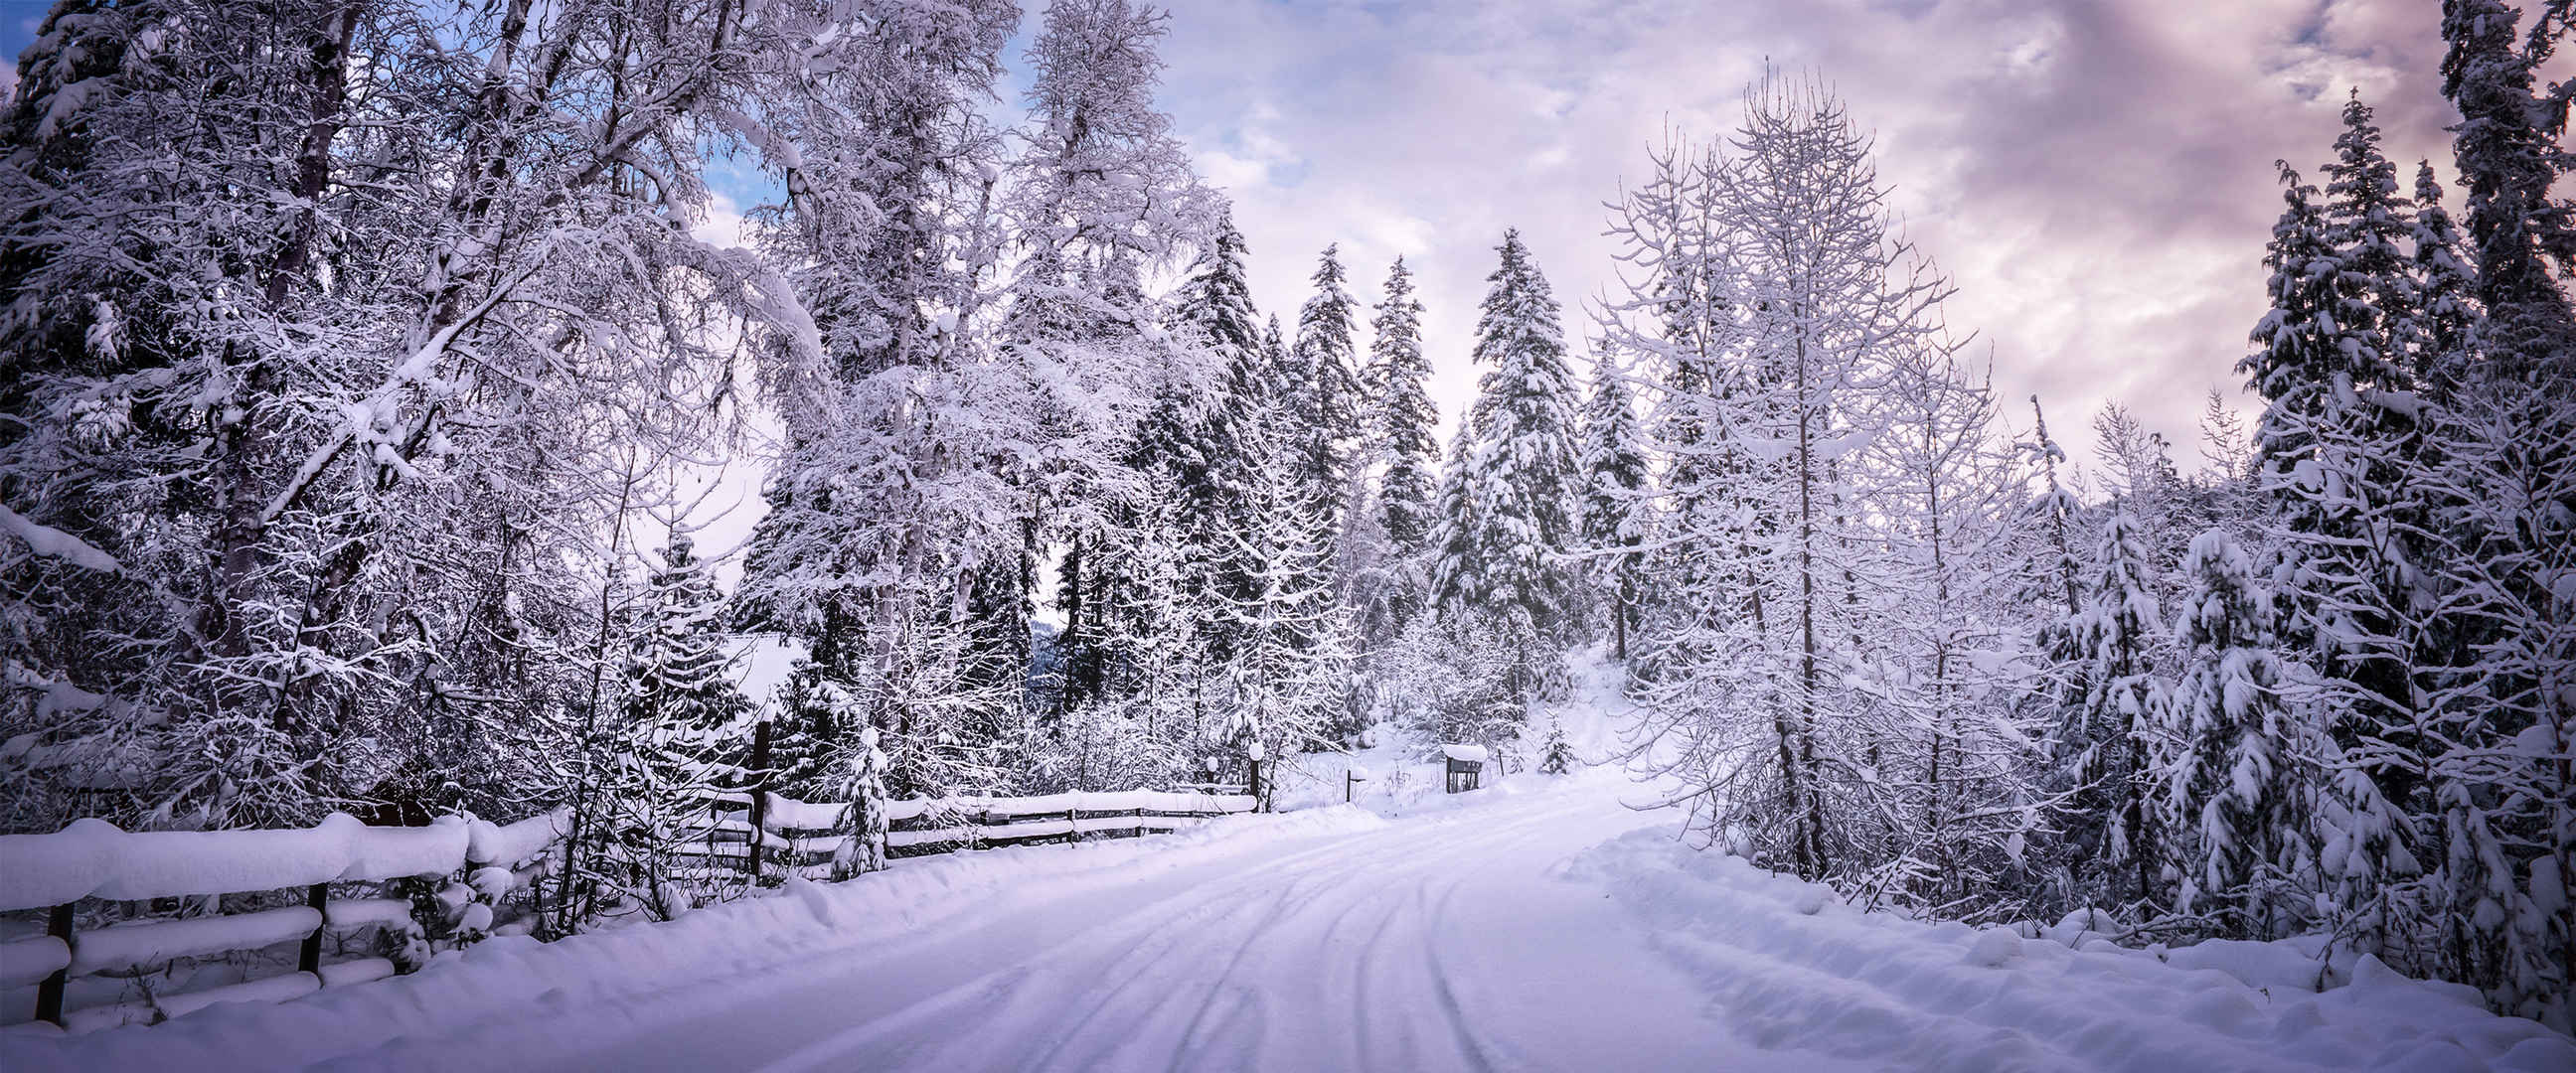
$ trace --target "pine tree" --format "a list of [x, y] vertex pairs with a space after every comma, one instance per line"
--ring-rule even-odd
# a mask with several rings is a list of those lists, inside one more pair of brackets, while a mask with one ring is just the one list
[[1433, 529], [1439, 458], [1435, 434], [1438, 415], [1425, 387], [1431, 371], [1419, 341], [1422, 304], [1416, 299], [1410, 271], [1399, 256], [1390, 267], [1382, 301], [1376, 305], [1366, 395], [1375, 401], [1371, 432], [1383, 470], [1378, 501], [1382, 528], [1396, 556], [1411, 557], [1423, 551]]
[[1453, 444], [1433, 586], [1434, 597], [1446, 618], [1491, 617], [1531, 665], [1554, 657], [1541, 653], [1565, 636], [1573, 609], [1574, 571], [1568, 558], [1580, 545], [1577, 491], [1582, 477], [1576, 448], [1577, 396], [1565, 354], [1558, 306], [1515, 231], [1506, 231], [1478, 325], [1475, 358], [1490, 368]]
[[2313, 192], [2284, 166], [2287, 205], [2270, 249], [2272, 309], [2254, 329], [2255, 352], [2239, 365], [2267, 406], [2256, 427], [2279, 633], [2285, 653], [2305, 670], [2291, 705], [2324, 733], [2319, 749], [2327, 766], [2320, 871], [2359, 945], [2380, 945], [2397, 923], [2388, 901], [2418, 868], [2412, 846], [2424, 833], [2408, 816], [2410, 799], [2421, 790], [2422, 764], [2409, 756], [2436, 743], [2426, 737], [2424, 703], [2441, 647], [2422, 586], [2425, 531], [2435, 507], [2419, 476], [2421, 394], [2404, 354], [2416, 287], [2392, 238], [2410, 226], [2393, 191], [2393, 171], [2378, 156], [2368, 108], [2348, 106], [2332, 197], [2323, 209], [2309, 203]]
[[2318, 428], [2331, 424], [2329, 409], [2340, 405], [2331, 390], [2332, 375], [2344, 359], [2344, 330], [2335, 313], [2340, 285], [2334, 274], [2338, 266], [2325, 218], [2313, 200], [2317, 192], [2284, 163], [2280, 167], [2286, 206], [2275, 228], [2265, 262], [2272, 271], [2268, 285], [2271, 307], [2251, 335], [2256, 350], [2236, 366], [2266, 405], [2255, 430], [2259, 480], [2282, 523], [2312, 531], [2321, 523], [2311, 507], [2298, 503], [2288, 490], [2314, 474], [2301, 468], [2316, 449]]
[[[2569, 966], [2576, 963], [2576, 912], [2567, 893], [2576, 842], [2576, 770], [2565, 758], [2576, 732], [2565, 668], [2576, 665], [2576, 604], [2549, 578], [2566, 576], [2576, 538], [2567, 521], [2576, 502], [2576, 407], [2569, 404], [2576, 354], [2576, 307], [2562, 281], [2576, 266], [2576, 204], [2552, 195], [2574, 161], [2560, 144], [2572, 99], [2565, 85], [2535, 94], [2536, 75], [2570, 25], [2566, 3], [2545, 4], [2517, 48], [2514, 11], [2495, 0], [2450, 0], [2444, 4], [2444, 92], [2460, 111], [2454, 152], [2465, 197], [2463, 258], [2450, 246], [2448, 217], [2419, 214], [2416, 254], [2435, 392], [2450, 418], [2418, 466], [2443, 489], [2444, 545], [2430, 560], [2441, 576], [2453, 666], [2420, 714], [2429, 725], [2424, 745], [2397, 758], [2425, 769], [2432, 805], [2422, 809], [2443, 846], [2434, 881], [2442, 974], [2480, 986], [2499, 1009], [2563, 1027], [2576, 1023]], [[2409, 864], [2399, 816], [2357, 810], [2352, 841], [2369, 855]], [[2369, 938], [2405, 937], [2411, 925], [2380, 898], [2361, 903], [2380, 912], [2362, 921]]]
[[2154, 676], [2154, 646], [2162, 625], [2155, 574], [2147, 550], [2125, 504], [2114, 501], [2094, 561], [2097, 577], [2083, 611], [2069, 620], [2067, 632], [2076, 646], [2085, 691], [2054, 739], [2062, 781], [2076, 789], [2066, 816], [2078, 887], [2127, 904], [2157, 905], [2160, 901], [2157, 874], [2162, 849], [2152, 803], [2151, 752], [2165, 688]]
[[2251, 560], [2224, 529], [2213, 529], [2194, 540], [2183, 568], [2192, 581], [2174, 625], [2184, 670], [2165, 713], [2167, 739], [2182, 751], [2167, 775], [2167, 822], [2184, 878], [2176, 909], [2219, 917], [2223, 934], [2256, 939], [2281, 938], [2309, 917], [2297, 896], [2314, 884], [2314, 851], [2310, 844], [2313, 747], [2306, 739], [2306, 725], [2285, 703], [2271, 628], [2271, 600], [2255, 580]]
[[2371, 108], [2359, 100], [2356, 89], [2342, 112], [2344, 128], [2334, 143], [2336, 158], [2321, 169], [2327, 178], [2321, 210], [2339, 261], [2335, 284], [2344, 300], [2335, 311], [2343, 328], [2361, 337], [2367, 352], [2361, 378], [2399, 389], [2410, 383], [2402, 366], [2408, 342], [2398, 327], [2413, 322], [2417, 299], [2406, 246], [2414, 225], [2414, 207], [2398, 187], [2395, 169], [2380, 148], [2382, 137]]
[[[1202, 569], [1197, 584], [1210, 600], [1242, 598], [1249, 582], [1226, 565], [1229, 542], [1246, 517], [1244, 501], [1256, 479], [1247, 415], [1269, 401], [1274, 389], [1268, 359], [1250, 295], [1245, 266], [1246, 246], [1229, 215], [1224, 215], [1175, 298], [1170, 320], [1175, 333], [1208, 355], [1217, 374], [1214, 382], [1197, 391], [1181, 384], [1169, 389], [1141, 430], [1140, 460], [1157, 464], [1169, 474], [1187, 547], [1201, 550]], [[1208, 639], [1221, 656], [1231, 639], [1220, 630]]]
[[2467, 376], [2476, 344], [2476, 330], [2484, 319], [2476, 297], [2479, 279], [2464, 254], [2464, 238], [2443, 204], [2441, 188], [2429, 161], [2422, 161], [2416, 174], [2410, 259], [2414, 277], [2414, 321], [2403, 334], [2412, 344], [2412, 374], [2436, 403], [2448, 398]]
[[1300, 495], [1301, 454], [1287, 435], [1294, 427], [1266, 408], [1248, 415], [1259, 462], [1259, 480], [1251, 489], [1249, 523], [1231, 537], [1233, 553], [1253, 583], [1248, 596], [1230, 601], [1220, 609], [1240, 640], [1226, 662], [1221, 700], [1228, 721], [1217, 744], [1254, 761], [1284, 758], [1320, 745], [1341, 715], [1349, 690], [1349, 617], [1330, 584], [1331, 537], [1322, 519]]
[[1291, 447], [1302, 456], [1300, 468], [1303, 492], [1338, 537], [1344, 501], [1353, 476], [1354, 456], [1361, 424], [1361, 401], [1354, 341], [1355, 304], [1344, 287], [1345, 275], [1335, 244], [1324, 249], [1311, 282], [1315, 292], [1301, 308], [1293, 351], [1289, 353], [1285, 378], [1292, 402], [1280, 415], [1291, 424]]
[[845, 840], [836, 850], [832, 864], [832, 878], [841, 880], [886, 868], [887, 835], [890, 827], [884, 774], [889, 761], [879, 746], [880, 734], [873, 726], [860, 729], [849, 760], [850, 773], [845, 793], [849, 803], [843, 821]]
[[1653, 522], [1644, 431], [1626, 383], [1628, 375], [1605, 345], [1596, 359], [1591, 390], [1582, 413], [1582, 463], [1585, 473], [1583, 510], [1584, 544], [1601, 590], [1615, 658], [1625, 660], [1643, 602], [1643, 553], [1639, 550], [1651, 534]]
[[2563, 3], [2544, 9], [2522, 46], [2515, 45], [2517, 12], [2498, 0], [2444, 0], [2442, 34], [2448, 48], [2442, 64], [2443, 90], [2462, 118], [2453, 129], [2460, 182], [2467, 190], [2464, 226], [2477, 270], [2477, 295], [2488, 316], [2486, 355], [2503, 366], [2500, 375], [2516, 378], [2549, 371], [2539, 382], [2566, 394], [2576, 362], [2576, 313], [2571, 312], [2563, 278], [2576, 270], [2576, 203], [2552, 194], [2569, 165], [2562, 139], [2572, 99], [2566, 92], [2534, 93], [2538, 70], [2554, 51], [2554, 32], [2563, 33], [2567, 24]]
[[723, 625], [723, 598], [703, 562], [694, 556], [694, 540], [684, 532], [672, 533], [662, 554], [662, 565], [652, 575], [641, 624], [635, 633], [626, 696], [626, 715], [631, 724], [703, 733], [729, 727], [749, 706], [730, 678], [732, 659]]
[[1543, 775], [1560, 776], [1570, 773], [1581, 764], [1565, 736], [1561, 721], [1552, 716], [1537, 769]]

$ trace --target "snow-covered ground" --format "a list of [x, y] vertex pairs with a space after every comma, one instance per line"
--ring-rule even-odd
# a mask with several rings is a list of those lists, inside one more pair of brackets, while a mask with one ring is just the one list
[[[2576, 1070], [2576, 1043], [2529, 1022], [2490, 1016], [2466, 989], [2402, 979], [2366, 963], [2324, 994], [2293, 950], [2243, 944], [2158, 954], [1856, 912], [1821, 889], [1678, 844], [1675, 816], [1626, 807], [1645, 794], [1606, 767], [1559, 779], [1520, 774], [1473, 795], [1386, 793], [1385, 778], [1410, 756], [1385, 743], [1359, 760], [1378, 776], [1360, 804], [1218, 821], [1169, 838], [1006, 850], [917, 860], [846, 885], [797, 884], [774, 896], [549, 945], [500, 939], [414, 975], [273, 1004], [217, 1006], [162, 1025], [63, 1038], [29, 1030], [0, 1034], [0, 1069], [940, 1070], [1033, 1069], [1729, 1069]], [[1578, 716], [1567, 728], [1587, 757], [1615, 746], [1607, 718]], [[1298, 792], [1340, 798], [1336, 770]]]

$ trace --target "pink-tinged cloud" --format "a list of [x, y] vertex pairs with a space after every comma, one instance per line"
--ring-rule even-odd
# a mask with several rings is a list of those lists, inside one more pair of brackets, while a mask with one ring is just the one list
[[1417, 269], [1430, 308], [1424, 325], [1443, 411], [1454, 414], [1473, 390], [1468, 332], [1503, 227], [1517, 225], [1568, 303], [1612, 283], [1601, 207], [1669, 124], [1711, 137], [1733, 126], [1742, 87], [1768, 63], [1822, 74], [1877, 134], [1880, 165], [1911, 235], [1958, 280], [1949, 320], [1993, 345], [1999, 387], [2013, 398], [2040, 393], [2069, 449], [2086, 457], [2085, 418], [2105, 400], [2119, 400], [2177, 444], [2177, 463], [2196, 466], [2194, 418], [2209, 386], [2239, 389], [2232, 368], [2263, 305], [2262, 248], [2279, 206], [2276, 157], [2310, 172], [2327, 158], [2348, 90], [2377, 106], [2388, 151], [2408, 178], [2420, 156], [2449, 176], [2448, 107], [2438, 93], [2439, 5], [2429, 0], [1982, 0], [1772, 3], [1423, 0], [1278, 4], [1272, 0], [1194, 0], [1174, 5], [1166, 101], [1209, 175], [1229, 188], [1251, 244], [1257, 297], [1292, 320], [1317, 250], [1337, 240], [1366, 294], [1399, 252]]

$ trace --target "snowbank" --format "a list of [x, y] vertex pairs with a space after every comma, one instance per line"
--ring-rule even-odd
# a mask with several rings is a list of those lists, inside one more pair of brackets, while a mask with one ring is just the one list
[[2002, 929], [1916, 921], [1849, 908], [1825, 888], [1760, 869], [1738, 858], [1681, 846], [1669, 828], [1636, 832], [1586, 852], [1568, 867], [1570, 877], [1598, 881], [1657, 933], [1658, 946], [1702, 984], [1738, 1032], [1764, 1047], [1915, 1068], [1982, 1069], [2031, 1067], [2153, 1071], [2205, 1069], [2576, 1070], [2576, 1041], [2531, 1021], [2492, 1015], [2469, 987], [2409, 979], [2366, 957], [2352, 966], [2348, 984], [2317, 992], [2317, 963], [2290, 944], [2209, 944], [2161, 953], [2078, 939], [2083, 949]]

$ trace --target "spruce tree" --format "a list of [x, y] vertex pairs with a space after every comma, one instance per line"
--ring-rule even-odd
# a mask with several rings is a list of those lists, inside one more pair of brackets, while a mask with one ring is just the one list
[[1221, 706], [1228, 719], [1217, 742], [1238, 757], [1277, 760], [1318, 746], [1337, 723], [1349, 694], [1350, 618], [1330, 585], [1333, 542], [1322, 518], [1303, 497], [1299, 486], [1302, 457], [1287, 434], [1295, 428], [1267, 406], [1247, 414], [1257, 466], [1245, 527], [1230, 535], [1232, 555], [1251, 582], [1246, 595], [1227, 601], [1220, 609], [1238, 640], [1225, 662]]
[[2324, 216], [2315, 202], [2316, 191], [2284, 162], [2279, 165], [2285, 204], [2267, 251], [2269, 309], [2251, 333], [2255, 351], [2236, 366], [2266, 405], [2255, 429], [2259, 481], [2284, 523], [2313, 531], [2321, 523], [2311, 506], [2298, 502], [2293, 490], [2299, 481], [2313, 479], [2313, 472], [2300, 469], [2316, 448], [2317, 428], [2328, 423], [2329, 409], [2340, 405], [2331, 389], [2332, 375], [2343, 362], [2345, 329], [2335, 316], [2341, 286], [2335, 274], [2339, 266]]
[[1585, 547], [1598, 580], [1615, 658], [1625, 660], [1643, 603], [1644, 557], [1640, 549], [1650, 535], [1652, 523], [1648, 459], [1643, 428], [1626, 382], [1629, 374], [1617, 361], [1611, 348], [1604, 346], [1596, 358], [1591, 388], [1582, 413], [1582, 463], [1585, 473], [1582, 519]]
[[2538, 382], [2561, 398], [2576, 390], [2576, 320], [2563, 279], [2576, 271], [2576, 205], [2552, 192], [2569, 166], [2563, 138], [2571, 99], [2567, 92], [2535, 93], [2538, 69], [2554, 52], [2554, 34], [2567, 26], [2564, 2], [2544, 8], [2524, 43], [2516, 45], [2517, 12], [2498, 0], [2444, 0], [2442, 34], [2448, 47], [2442, 64], [2443, 90], [2462, 118], [2453, 128], [2457, 167], [2467, 192], [2464, 225], [2477, 270], [2477, 293], [2489, 319], [2486, 355], [2503, 366], [2501, 375], [2518, 378], [2546, 369], [2554, 373]]
[[1383, 679], [1401, 675], [1393, 664], [1404, 658], [1395, 644], [1419, 615], [1426, 602], [1428, 544], [1435, 521], [1439, 455], [1434, 433], [1438, 418], [1426, 388], [1430, 371], [1421, 346], [1419, 320], [1422, 310], [1402, 257], [1392, 264], [1372, 324], [1375, 335], [1363, 374], [1362, 448], [1359, 457], [1355, 515], [1346, 520], [1346, 543], [1368, 542], [1375, 558], [1351, 578], [1358, 633], [1369, 688], [1383, 696]]
[[[1220, 218], [1209, 246], [1202, 251], [1178, 293], [1170, 320], [1176, 335], [1206, 352], [1219, 375], [1203, 394], [1168, 388], [1142, 429], [1142, 458], [1160, 463], [1178, 503], [1177, 521], [1187, 547], [1197, 550], [1193, 588], [1209, 603], [1246, 598], [1251, 582], [1232, 556], [1232, 539], [1247, 519], [1246, 500], [1258, 479], [1249, 414], [1267, 406], [1272, 393], [1272, 369], [1252, 302], [1246, 274], [1244, 241], [1228, 215]], [[1223, 658], [1234, 640], [1229, 626], [1216, 621], [1205, 637], [1213, 656]]]
[[2441, 186], [2429, 161], [2420, 161], [2415, 180], [2415, 214], [2409, 239], [2415, 304], [2405, 337], [2412, 343], [2412, 374], [2436, 403], [2448, 398], [2469, 374], [2477, 329], [2484, 319], [2477, 298], [2478, 276], [2465, 255], [2464, 237], [2444, 205]]
[[1416, 298], [1411, 274], [1400, 256], [1392, 263], [1372, 325], [1374, 335], [1365, 393], [1374, 405], [1369, 431], [1377, 446], [1373, 452], [1383, 464], [1378, 501], [1382, 528], [1395, 556], [1417, 556], [1425, 547], [1435, 523], [1439, 454], [1435, 436], [1438, 414], [1425, 388], [1431, 372], [1419, 339], [1422, 303]]
[[1566, 737], [1560, 720], [1551, 717], [1538, 765], [1538, 771], [1543, 775], [1559, 776], [1571, 773], [1580, 763]]
[[2252, 333], [2256, 351], [2239, 364], [2267, 405], [2256, 427], [2279, 633], [2284, 651], [2308, 671], [2292, 706], [2321, 730], [2328, 763], [2327, 835], [2321, 869], [2353, 916], [2381, 921], [2361, 930], [2366, 942], [2385, 932], [2386, 913], [2365, 907], [2415, 870], [2411, 845], [2423, 832], [2406, 817], [2408, 800], [2421, 788], [2422, 766], [2405, 757], [2425, 746], [2422, 697], [2436, 672], [2438, 642], [2420, 587], [2431, 506], [2415, 461], [2421, 449], [2420, 396], [2402, 349], [2417, 288], [2393, 237], [2410, 228], [2365, 108], [2356, 102], [2346, 108], [2332, 195], [2323, 207], [2310, 202], [2316, 193], [2284, 166], [2286, 207], [2269, 252], [2271, 308]]
[[[2450, 419], [2427, 467], [2452, 494], [2441, 569], [2449, 618], [2457, 630], [2452, 671], [2429, 705], [2434, 736], [2458, 747], [2405, 756], [2426, 766], [2443, 852], [2437, 862], [2447, 929], [2439, 964], [2445, 976], [2479, 985], [2499, 1009], [2565, 1028], [2576, 1023], [2576, 908], [2567, 892], [2576, 868], [2576, 769], [2565, 760], [2576, 734], [2567, 668], [2576, 664], [2576, 598], [2563, 580], [2576, 566], [2576, 305], [2563, 281], [2576, 269], [2576, 204], [2555, 195], [2575, 161], [2561, 144], [2573, 95], [2565, 83], [2535, 93], [2538, 72], [2572, 25], [2565, 0], [2544, 3], [2517, 46], [2516, 12], [2495, 0], [2446, 0], [2444, 92], [2459, 110], [2454, 159], [2466, 194], [2462, 225], [2477, 308], [2455, 310], [2465, 343], [2438, 381]], [[2447, 266], [2437, 221], [2418, 232], [2427, 296], [2461, 276]]]
[[622, 869], [603, 870], [633, 901], [665, 920], [690, 906], [676, 891], [678, 852], [696, 835], [693, 819], [704, 812], [707, 794], [724, 782], [722, 758], [732, 726], [750, 707], [731, 679], [732, 662], [723, 621], [723, 600], [702, 562], [693, 556], [693, 540], [685, 532], [672, 534], [652, 575], [630, 646], [621, 739], [603, 780], [608, 836]]
[[724, 599], [707, 570], [708, 564], [694, 557], [694, 540], [685, 533], [673, 533], [663, 551], [661, 567], [652, 573], [641, 621], [634, 636], [625, 710], [631, 725], [667, 728], [679, 733], [720, 731], [732, 724], [749, 707], [730, 677], [733, 659], [727, 648], [730, 635], [723, 626]]
[[2305, 740], [2306, 725], [2284, 702], [2282, 674], [2273, 650], [2270, 600], [2256, 580], [2250, 558], [2225, 530], [2215, 528], [2194, 540], [2183, 568], [2191, 581], [2174, 627], [2184, 670], [2165, 713], [2168, 738], [2182, 750], [2167, 774], [2168, 822], [2183, 880], [2177, 910], [2218, 916], [2223, 934], [2256, 939], [2280, 938], [2309, 915], [2295, 896], [2313, 882], [2311, 744]]
[[1361, 396], [1354, 342], [1355, 304], [1347, 292], [1337, 244], [1324, 249], [1311, 282], [1315, 292], [1300, 309], [1295, 341], [1284, 378], [1293, 401], [1281, 413], [1289, 425], [1290, 447], [1298, 453], [1301, 491], [1338, 534], [1361, 424]]
[[1477, 328], [1474, 358], [1489, 367], [1459, 431], [1444, 489], [1444, 515], [1434, 576], [1434, 597], [1447, 618], [1491, 618], [1529, 663], [1552, 659], [1551, 650], [1567, 633], [1575, 588], [1570, 556], [1580, 547], [1578, 501], [1581, 466], [1576, 449], [1577, 393], [1566, 360], [1558, 305], [1515, 230], [1506, 232]]
[[2076, 650], [2084, 692], [2056, 733], [2054, 744], [2064, 785], [2075, 788], [2066, 815], [2077, 887], [2122, 904], [2157, 903], [2159, 852], [2149, 753], [2165, 688], [2154, 678], [2154, 647], [2163, 626], [2156, 595], [2157, 582], [2147, 548], [2125, 504], [2114, 501], [2094, 558], [2095, 580], [2083, 609], [2066, 624]]
[[2412, 231], [2414, 207], [2398, 186], [2394, 165], [2381, 151], [2382, 136], [2370, 107], [2359, 100], [2356, 89], [2342, 111], [2343, 129], [2334, 143], [2336, 158], [2321, 169], [2326, 178], [2320, 209], [2337, 256], [2338, 321], [2367, 347], [2357, 380], [2398, 389], [2408, 386], [2401, 364], [2406, 342], [2398, 328], [2413, 321], [2416, 296], [2406, 245]]

